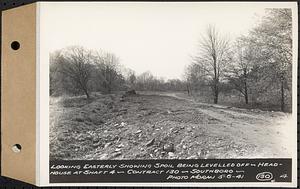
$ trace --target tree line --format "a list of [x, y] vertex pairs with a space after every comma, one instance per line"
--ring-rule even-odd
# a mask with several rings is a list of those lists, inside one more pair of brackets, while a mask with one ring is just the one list
[[272, 104], [279, 102], [281, 111], [288, 111], [286, 106], [291, 104], [292, 91], [292, 14], [291, 9], [268, 9], [265, 15], [259, 24], [249, 31], [248, 35], [238, 37], [235, 41], [231, 41], [226, 37], [212, 25], [208, 26], [206, 32], [202, 37], [199, 43], [198, 53], [192, 57], [192, 62], [185, 68], [183, 79], [173, 79], [167, 80], [155, 76], [149, 71], [139, 74], [137, 74], [132, 70], [123, 66], [120, 62], [119, 58], [113, 53], [101, 50], [97, 51], [78, 46], [69, 47], [62, 49], [50, 54], [50, 95], [55, 96], [59, 96], [64, 94], [73, 95], [85, 95], [89, 99], [91, 92], [98, 91], [105, 93], [111, 93], [115, 91], [137, 90], [154, 91], [186, 91], [190, 95], [194, 95], [210, 97], [215, 104], [219, 103], [220, 94], [225, 94], [231, 97], [236, 96], [243, 97], [245, 104], [257, 104], [261, 102]]
[[236, 94], [243, 97], [245, 104], [254, 103], [261, 101], [268, 103], [275, 103], [280, 102], [280, 107], [281, 111], [287, 111], [287, 104], [291, 104], [292, 76], [292, 14], [291, 9], [267, 9], [265, 15], [259, 24], [249, 31], [248, 35], [241, 36], [232, 42], [218, 31], [215, 27], [210, 25], [207, 29], [206, 34], [202, 36], [199, 46], [198, 54], [192, 57], [192, 63], [185, 69], [185, 79], [189, 88], [189, 92], [193, 91], [210, 90], [213, 97], [213, 101], [216, 105], [219, 101], [220, 92]]
[[186, 83], [179, 79], [172, 79], [166, 80], [163, 78], [157, 78], [149, 71], [147, 71], [138, 75], [132, 70], [121, 65], [119, 59], [115, 54], [107, 52], [90, 50], [79, 46], [73, 46], [62, 49], [50, 54], [50, 96], [59, 96], [64, 94], [71, 95], [80, 95], [84, 94], [89, 99], [91, 92], [111, 93], [117, 91], [135, 90], [156, 91], [174, 90], [179, 91], [185, 90]]

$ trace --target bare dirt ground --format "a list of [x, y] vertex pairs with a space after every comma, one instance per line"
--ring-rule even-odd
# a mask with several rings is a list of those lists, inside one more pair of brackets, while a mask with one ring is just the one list
[[176, 159], [233, 158], [265, 158], [291, 157], [291, 149], [289, 145], [289, 124], [285, 124], [291, 119], [291, 114], [285, 113], [242, 109], [196, 102], [185, 95], [180, 93], [151, 93], [147, 92], [122, 97], [122, 94], [113, 94], [109, 95], [93, 94], [90, 100], [80, 97], [51, 97], [50, 102], [50, 159], [93, 159], [97, 160], [108, 159]]

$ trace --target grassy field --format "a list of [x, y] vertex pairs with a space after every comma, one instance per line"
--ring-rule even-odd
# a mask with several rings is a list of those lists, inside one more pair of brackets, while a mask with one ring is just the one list
[[146, 92], [135, 95], [109, 94], [110, 95], [94, 94], [88, 101], [84, 96], [74, 97], [51, 97], [50, 102], [50, 159], [78, 160], [83, 159], [97, 160], [108, 159], [170, 159], [227, 158], [291, 157], [291, 151], [288, 144], [289, 137], [287, 121], [290, 119], [291, 115], [287, 113], [250, 109], [241, 109], [227, 106], [215, 105], [197, 102], [181, 93], [152, 93]]

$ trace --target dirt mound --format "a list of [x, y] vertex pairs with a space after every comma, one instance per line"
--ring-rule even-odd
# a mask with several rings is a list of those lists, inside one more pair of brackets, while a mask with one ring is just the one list
[[127, 90], [123, 96], [129, 96], [136, 95], [137, 94], [135, 90], [129, 90], [128, 92]]

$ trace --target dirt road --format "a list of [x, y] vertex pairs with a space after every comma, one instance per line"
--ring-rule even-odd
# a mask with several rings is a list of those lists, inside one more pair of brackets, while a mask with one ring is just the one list
[[182, 94], [174, 93], [158, 93], [152, 94], [148, 93], [123, 97], [117, 94], [111, 95], [94, 95], [92, 100], [87, 100], [82, 97], [52, 98], [50, 104], [50, 159], [156, 159], [177, 158], [181, 159], [190, 158], [236, 158], [291, 157], [291, 140], [289, 132], [292, 126], [289, 122], [291, 115], [279, 112], [271, 112], [256, 110], [248, 110], [196, 102]]
[[[200, 111], [208, 116], [210, 116], [222, 122], [225, 129], [221, 132], [231, 133], [233, 141], [237, 142], [241, 141], [251, 145], [256, 146], [256, 148], [252, 155], [255, 157], [290, 157], [292, 152], [288, 149], [291, 142], [291, 137], [292, 117], [289, 113], [263, 111], [256, 109], [251, 110], [219, 105], [196, 102], [187, 96], [176, 93], [163, 93], [159, 95], [163, 95], [185, 100], [194, 105], [199, 105], [198, 111]], [[216, 132], [220, 134], [220, 126], [216, 125], [212, 125], [211, 131], [215, 130]]]

